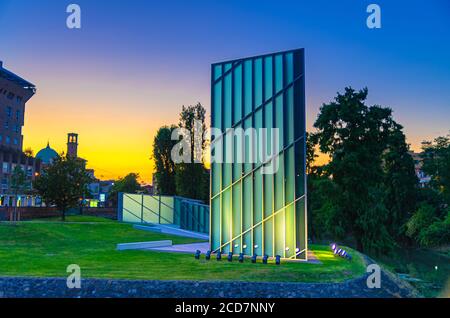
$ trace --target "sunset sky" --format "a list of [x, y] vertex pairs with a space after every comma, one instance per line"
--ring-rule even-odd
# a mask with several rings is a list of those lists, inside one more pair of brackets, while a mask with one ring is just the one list
[[[30, 147], [36, 152], [49, 142], [57, 152], [65, 150], [67, 132], [79, 132], [79, 153], [100, 178], [116, 178], [131, 172], [139, 172], [144, 182], [150, 182], [153, 167], [150, 159], [152, 141], [157, 128], [162, 125], [176, 123], [181, 106], [201, 102], [210, 111], [210, 63], [293, 48], [306, 48], [307, 127], [311, 128], [322, 103], [329, 101], [346, 86], [369, 87], [369, 104], [379, 104], [393, 108], [395, 119], [404, 126], [409, 143], [418, 151], [421, 140], [447, 134], [450, 129], [450, 4], [448, 0], [426, 1], [350, 1], [282, 1], [249, 0], [245, 1], [186, 0], [182, 1], [30, 0], [0, 0], [0, 57], [5, 67], [35, 84], [38, 92], [27, 104], [24, 130], [24, 148]], [[70, 3], [80, 4], [82, 11], [82, 30], [71, 30], [66, 27], [66, 6]], [[382, 29], [371, 30], [366, 27], [366, 6], [371, 3], [380, 4], [382, 11]]]

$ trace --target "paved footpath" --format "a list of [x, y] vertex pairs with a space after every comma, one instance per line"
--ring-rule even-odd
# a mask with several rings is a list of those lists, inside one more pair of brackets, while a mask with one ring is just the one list
[[140, 281], [97, 279], [84, 279], [81, 283], [81, 289], [67, 289], [65, 278], [44, 278], [0, 277], [0, 297], [11, 297], [26, 298], [30, 297], [49, 298], [59, 297], [72, 298], [103, 298], [107, 297], [154, 298], [203, 298], [207, 297], [252, 298], [344, 298], [348, 297], [355, 298], [367, 298], [418, 297], [414, 290], [408, 285], [400, 281], [391, 274], [382, 272], [381, 289], [369, 289], [366, 285], [366, 276], [340, 283], [262, 283], [240, 282], [209, 282], [187, 281]]

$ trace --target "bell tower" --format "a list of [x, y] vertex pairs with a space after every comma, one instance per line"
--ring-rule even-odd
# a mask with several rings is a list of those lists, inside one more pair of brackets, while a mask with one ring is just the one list
[[74, 158], [77, 158], [78, 138], [78, 134], [74, 133], [68, 133], [67, 148], [67, 156]]

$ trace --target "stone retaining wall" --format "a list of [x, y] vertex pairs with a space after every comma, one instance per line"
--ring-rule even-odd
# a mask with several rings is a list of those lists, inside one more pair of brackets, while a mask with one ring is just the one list
[[126, 297], [131, 298], [269, 298], [333, 298], [400, 297], [416, 297], [415, 293], [405, 286], [399, 285], [383, 272], [382, 277], [382, 289], [368, 289], [366, 285], [366, 276], [340, 283], [264, 283], [242, 282], [209, 282], [187, 281], [141, 281], [94, 279], [84, 279], [81, 283], [81, 289], [67, 289], [65, 278], [20, 278], [0, 277], [0, 297], [27, 298], [31, 297], [44, 298], [63, 297], [68, 298], [103, 298], [107, 297], [118, 298]]

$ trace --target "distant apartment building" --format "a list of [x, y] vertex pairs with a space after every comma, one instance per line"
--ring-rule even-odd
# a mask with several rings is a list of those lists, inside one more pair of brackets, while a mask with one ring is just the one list
[[[35, 159], [31, 155], [23, 153], [23, 141], [22, 128], [24, 124], [25, 105], [28, 101], [35, 93], [36, 89], [34, 85], [8, 70], [3, 67], [3, 63], [0, 60], [0, 168], [0, 178], [1, 182], [0, 189], [0, 204], [3, 206], [9, 206], [15, 204], [15, 200], [11, 186], [11, 175], [16, 166], [20, 166], [26, 173], [31, 188], [31, 182], [40, 171], [40, 161]], [[34, 198], [29, 194], [21, 193], [18, 199], [18, 205], [33, 205]]]

